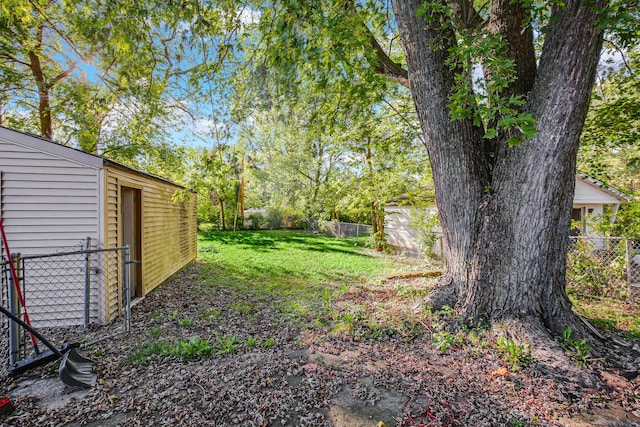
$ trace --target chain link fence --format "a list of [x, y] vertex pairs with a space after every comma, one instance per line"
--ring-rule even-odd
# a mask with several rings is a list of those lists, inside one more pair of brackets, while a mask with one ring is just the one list
[[[13, 259], [20, 287], [16, 288], [10, 268], [11, 264], [3, 250], [3, 256], [0, 260], [1, 304], [22, 319], [26, 311], [32, 326], [51, 342], [78, 342], [87, 346], [130, 330], [129, 252], [127, 247], [111, 248], [96, 247], [88, 238], [77, 250], [71, 249], [49, 254], [21, 256], [13, 253]], [[2, 336], [0, 340], [0, 356], [9, 361], [9, 367], [40, 349], [47, 348], [39, 342], [33, 343], [30, 334], [16, 323], [2, 318]]]
[[[571, 236], [567, 260], [567, 286], [584, 295], [612, 297], [621, 300], [636, 301], [640, 300], [640, 241], [619, 237], [575, 236]], [[412, 253], [410, 246], [402, 242], [403, 253], [421, 255], [430, 262], [442, 263], [443, 269], [445, 260], [442, 256], [445, 248], [442, 233], [425, 233], [420, 239], [416, 238], [411, 239], [417, 249]]]
[[608, 237], [581, 236], [570, 238], [571, 245], [568, 253], [567, 268], [567, 285], [580, 293], [593, 296], [603, 296], [626, 300], [637, 298], [640, 284], [640, 244], [636, 248], [637, 243], [621, 237]]
[[331, 221], [319, 221], [320, 231], [329, 235], [336, 237], [354, 237], [369, 236], [372, 231], [372, 226], [362, 224]]

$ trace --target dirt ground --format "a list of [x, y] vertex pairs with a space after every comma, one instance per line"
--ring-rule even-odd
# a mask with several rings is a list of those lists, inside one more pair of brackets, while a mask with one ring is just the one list
[[[334, 301], [333, 313], [343, 314], [340, 328], [302, 321], [279, 310], [285, 300], [257, 292], [249, 295], [217, 288], [204, 291], [198, 284], [204, 267], [197, 263], [151, 294], [133, 308], [132, 332], [84, 350], [86, 355], [96, 360], [98, 382], [91, 390], [66, 387], [57, 379], [55, 363], [16, 378], [3, 376], [0, 397], [8, 395], [16, 409], [0, 417], [2, 426], [343, 426], [347, 427], [412, 426], [640, 426], [640, 377], [632, 371], [639, 361], [628, 355], [624, 366], [616, 367], [606, 360], [590, 361], [585, 369], [598, 380], [589, 388], [548, 376], [535, 360], [528, 366], [519, 368], [507, 363], [488, 336], [453, 343], [447, 349], [434, 346], [434, 319], [425, 315], [416, 299], [400, 295], [398, 283], [385, 283], [353, 288]], [[205, 357], [187, 358], [162, 352], [161, 343], [185, 342], [196, 336], [217, 345], [215, 351]], [[374, 328], [362, 319], [370, 309], [372, 318], [394, 317], [405, 326], [401, 329]], [[402, 289], [419, 289], [426, 286], [426, 278], [410, 278]], [[361, 308], [360, 318], [347, 310], [354, 305]]]

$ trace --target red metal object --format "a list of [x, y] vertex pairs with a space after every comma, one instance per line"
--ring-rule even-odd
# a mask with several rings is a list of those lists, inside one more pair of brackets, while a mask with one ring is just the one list
[[458, 427], [463, 425], [463, 420], [467, 411], [467, 403], [447, 400], [440, 400], [430, 396], [415, 396], [407, 400], [403, 406], [403, 411], [406, 418], [411, 424], [420, 427]]
[[14, 407], [8, 397], [1, 397], [0, 400], [0, 415], [4, 415], [9, 413], [13, 411]]
[[[25, 301], [23, 296], [13, 260], [9, 247], [6, 235], [2, 221], [0, 218], [0, 231], [2, 239], [2, 243], [5, 249], [7, 260], [8, 260], [15, 290], [17, 294], [19, 302], [23, 312], [23, 317], [26, 324], [31, 326], [30, 319], [26, 308]], [[30, 337], [36, 354], [40, 353], [35, 335], [30, 331]]]

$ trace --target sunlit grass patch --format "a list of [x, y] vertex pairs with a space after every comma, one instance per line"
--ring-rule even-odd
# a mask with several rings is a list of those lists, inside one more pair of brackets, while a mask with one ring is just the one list
[[620, 334], [623, 338], [634, 339], [640, 339], [640, 307], [636, 304], [625, 302], [618, 299], [603, 297], [589, 297], [570, 293], [570, 298], [574, 305], [577, 312], [588, 319], [591, 323], [600, 328]]

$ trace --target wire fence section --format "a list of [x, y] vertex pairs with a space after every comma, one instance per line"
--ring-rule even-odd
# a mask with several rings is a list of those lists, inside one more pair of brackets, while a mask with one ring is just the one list
[[[3, 306], [24, 320], [26, 312], [32, 326], [52, 342], [81, 342], [88, 345], [129, 330], [130, 323], [129, 270], [129, 252], [127, 247], [111, 248], [102, 248], [92, 245], [89, 238], [77, 248], [44, 255], [12, 255], [20, 287], [15, 286], [8, 259], [5, 252], [0, 260], [0, 276], [2, 284], [1, 301]], [[2, 322], [2, 344], [0, 350], [9, 351], [9, 365], [28, 356], [33, 345], [30, 334], [16, 323], [4, 318]]]
[[640, 297], [640, 242], [618, 237], [579, 236], [570, 238], [571, 245], [568, 253], [567, 268], [567, 284], [578, 292], [594, 296], [605, 296], [623, 299], [636, 299]]
[[319, 221], [320, 229], [322, 232], [335, 237], [352, 237], [369, 236], [372, 231], [372, 226], [362, 224], [331, 221]]

